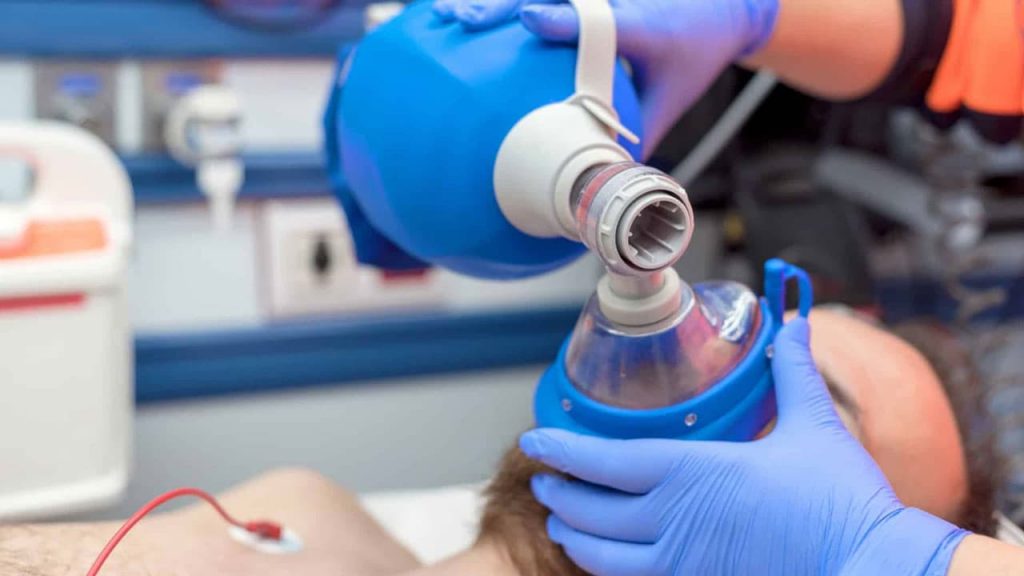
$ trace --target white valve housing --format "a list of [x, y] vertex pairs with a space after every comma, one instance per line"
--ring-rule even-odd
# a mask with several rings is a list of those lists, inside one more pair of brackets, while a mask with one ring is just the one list
[[573, 185], [588, 168], [598, 165], [632, 160], [628, 152], [615, 141], [616, 134], [638, 143], [638, 137], [620, 123], [612, 103], [613, 86], [616, 58], [616, 35], [614, 18], [608, 0], [571, 0], [580, 18], [580, 37], [576, 67], [575, 94], [565, 101], [539, 108], [524, 117], [512, 128], [500, 147], [494, 170], [494, 188], [500, 208], [507, 219], [518, 229], [533, 236], [578, 238], [570, 201]]

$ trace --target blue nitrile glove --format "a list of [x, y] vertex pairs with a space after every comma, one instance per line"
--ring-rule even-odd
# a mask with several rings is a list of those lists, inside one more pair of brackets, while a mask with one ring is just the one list
[[[694, 103], [729, 64], [760, 49], [773, 32], [779, 0], [610, 0], [617, 23], [619, 52], [631, 63], [642, 102], [644, 119], [645, 155], [649, 154], [686, 109]], [[572, 6], [559, 0], [434, 0], [434, 11], [444, 20], [456, 19], [469, 29], [486, 29], [519, 15], [527, 28], [545, 39], [562, 42], [574, 42], [578, 35], [578, 21]]]
[[923, 511], [903, 506], [871, 457], [843, 427], [809, 352], [809, 328], [805, 319], [794, 319], [776, 337], [773, 365], [779, 414], [776, 429], [763, 439], [742, 443], [659, 440], [612, 440], [576, 435], [563, 430], [541, 429], [524, 434], [519, 445], [527, 455], [585, 482], [543, 475], [533, 478], [533, 494], [554, 513], [548, 521], [549, 534], [581, 568], [597, 576], [715, 575], [777, 575], [834, 574], [866, 576], [946, 575], [953, 552], [968, 533]]

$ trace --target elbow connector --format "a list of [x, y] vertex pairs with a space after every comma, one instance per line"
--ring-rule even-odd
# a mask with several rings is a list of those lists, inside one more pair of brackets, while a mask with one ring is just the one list
[[593, 167], [583, 173], [574, 186], [570, 200], [580, 240], [597, 255], [610, 272], [625, 276], [645, 276], [670, 268], [683, 254], [692, 238], [694, 218], [693, 211], [685, 191], [678, 183], [659, 170], [633, 162], [619, 162]]

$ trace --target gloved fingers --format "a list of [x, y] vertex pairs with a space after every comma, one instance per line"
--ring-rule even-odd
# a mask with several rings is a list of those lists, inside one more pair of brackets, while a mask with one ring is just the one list
[[807, 319], [798, 317], [791, 320], [783, 327], [775, 338], [772, 365], [777, 401], [780, 428], [797, 423], [807, 423], [818, 425], [839, 421], [824, 382], [815, 364], [809, 347], [810, 335], [810, 327]]
[[452, 22], [455, 18], [455, 10], [459, 0], [435, 0], [432, 5], [432, 10], [434, 14], [444, 22]]
[[520, 439], [520, 449], [529, 457], [576, 478], [598, 485], [635, 494], [646, 493], [663, 481], [670, 472], [675, 462], [675, 446], [661, 440], [616, 440], [581, 435], [559, 429], [538, 429], [525, 433]]
[[[574, 7], [563, 0], [528, 0], [519, 11], [520, 18], [526, 28], [538, 36], [551, 41], [573, 43], [577, 41], [579, 36], [579, 19]], [[640, 20], [631, 13], [613, 6], [616, 22], [616, 41], [619, 54], [629, 58], [643, 53], [649, 46], [649, 41], [645, 37], [645, 28]]]
[[520, 18], [526, 28], [535, 34], [547, 40], [558, 42], [574, 42], [578, 39], [579, 31], [579, 24], [578, 17], [573, 7], [568, 3], [551, 4], [531, 2], [523, 6], [520, 12]]
[[531, 478], [531, 488], [536, 499], [569, 527], [598, 537], [627, 542], [651, 544], [656, 541], [660, 532], [659, 514], [645, 509], [643, 497], [612, 490], [583, 482], [573, 481], [541, 473]]
[[[634, 63], [634, 80], [645, 94], [640, 97], [642, 101], [645, 150], [644, 158], [649, 157], [674, 121], [675, 111], [684, 109], [690, 102], [681, 103], [678, 91], [670, 91], [667, 86], [646, 87], [644, 83], [642, 65], [644, 51], [649, 49], [649, 42], [645, 37], [644, 26], [625, 9], [616, 11], [618, 53]], [[540, 3], [533, 0], [523, 6], [520, 12], [520, 18], [526, 28], [538, 36], [550, 41], [572, 43], [579, 39], [579, 20], [574, 8], [566, 3]], [[671, 76], [678, 76], [678, 71], [670, 71]]]
[[521, 0], [454, 0], [453, 15], [467, 30], [484, 30], [501, 24], [516, 17], [521, 4]]
[[[691, 99], [689, 93], [682, 92], [662, 81], [646, 85], [641, 85], [640, 100], [644, 138], [643, 158], [649, 158], [668, 131], [675, 123], [680, 111], [689, 107]], [[652, 78], [657, 76], [644, 71], [643, 76]]]
[[657, 559], [653, 545], [623, 542], [601, 538], [575, 530], [554, 516], [549, 516], [547, 526], [549, 538], [554, 542], [561, 545], [567, 556], [578, 566], [586, 572], [595, 576], [654, 576], [657, 572], [655, 568]]

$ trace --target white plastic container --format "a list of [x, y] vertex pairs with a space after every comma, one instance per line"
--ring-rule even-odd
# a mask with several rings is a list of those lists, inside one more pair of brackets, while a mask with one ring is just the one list
[[35, 518], [86, 511], [115, 501], [125, 489], [130, 463], [133, 403], [132, 390], [132, 346], [123, 287], [124, 272], [131, 239], [131, 185], [119, 160], [97, 137], [76, 128], [53, 122], [0, 123], [0, 156], [24, 160], [32, 169], [31, 195], [21, 203], [0, 203], [0, 471], [0, 520]]

